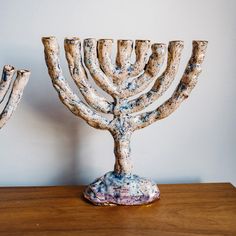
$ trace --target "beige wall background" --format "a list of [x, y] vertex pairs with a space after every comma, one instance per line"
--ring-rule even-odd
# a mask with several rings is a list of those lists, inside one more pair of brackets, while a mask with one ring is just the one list
[[[236, 137], [235, 112], [236, 94], [235, 62], [236, 44], [236, 0], [200, 0], [196, 1], [184, 0], [144, 0], [122, 0], [118, 1], [100, 0], [83, 1], [79, 0], [42, 0], [38, 1], [24, 0], [0, 0], [0, 66], [11, 64], [18, 68], [28, 68], [33, 72], [20, 105], [9, 122], [0, 132], [0, 186], [37, 185], [86, 184], [113, 168], [114, 161], [113, 152], [113, 140], [108, 132], [96, 130], [90, 127], [86, 123], [69, 112], [59, 100], [51, 84], [45, 65], [41, 40], [42, 36], [56, 35], [62, 48], [64, 36], [78, 36], [83, 39], [90, 37], [99, 38], [150, 39], [154, 42], [162, 42], [167, 43], [171, 40], [181, 39], [185, 41], [185, 47], [178, 75], [175, 82], [168, 93], [153, 106], [157, 106], [170, 96], [182, 74], [191, 53], [191, 40], [196, 39], [204, 39], [209, 41], [207, 55], [199, 82], [188, 100], [171, 116], [146, 128], [135, 133], [132, 139], [132, 154], [137, 174], [153, 178], [158, 183], [223, 182], [231, 182], [236, 186]], [[71, 81], [68, 72], [63, 50], [61, 54], [62, 66], [67, 79]]]

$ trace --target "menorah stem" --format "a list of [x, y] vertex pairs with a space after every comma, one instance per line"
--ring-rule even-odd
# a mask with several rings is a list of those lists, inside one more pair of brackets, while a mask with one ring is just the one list
[[132, 126], [130, 123], [130, 119], [128, 115], [123, 115], [120, 111], [120, 106], [124, 103], [124, 99], [117, 97], [115, 99], [114, 105], [115, 103], [114, 110], [114, 116], [113, 120], [111, 124], [111, 129], [109, 130], [114, 140], [114, 147], [115, 161], [114, 172], [118, 174], [131, 174], [132, 169], [132, 165], [130, 155], [130, 141], [133, 130], [132, 131]]
[[114, 147], [115, 161], [114, 172], [118, 174], [131, 174], [133, 167], [131, 159], [130, 150], [131, 152], [130, 145], [131, 132], [128, 132], [124, 134], [113, 135], [114, 141]]

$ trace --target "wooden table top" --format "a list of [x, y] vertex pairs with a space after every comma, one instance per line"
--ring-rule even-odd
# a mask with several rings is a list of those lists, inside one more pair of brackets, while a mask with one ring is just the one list
[[36, 187], [6, 187], [0, 188], [0, 235], [23, 235], [44, 236], [51, 235], [62, 236], [66, 235], [99, 236], [141, 236], [145, 235], [178, 236], [182, 235], [187, 236], [212, 235], [216, 236], [223, 235], [232, 235], [236, 236], [236, 190], [230, 183], [220, 183], [218, 184], [195, 184], [159, 185], [161, 192], [161, 199], [149, 205], [141, 206], [94, 206], [83, 199], [82, 194], [83, 186]]

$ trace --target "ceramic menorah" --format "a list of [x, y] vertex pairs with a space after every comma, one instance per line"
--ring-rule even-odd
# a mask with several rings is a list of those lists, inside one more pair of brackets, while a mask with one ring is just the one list
[[[133, 132], [140, 129], [148, 126], [158, 120], [164, 119], [177, 109], [182, 102], [187, 98], [197, 83], [207, 46], [207, 41], [193, 41], [193, 45], [192, 54], [184, 73], [177, 87], [171, 97], [161, 105], [154, 110], [140, 113], [142, 110], [155, 101], [169, 88], [176, 75], [179, 66], [181, 54], [183, 47], [183, 41], [170, 41], [168, 47], [168, 52], [167, 65], [163, 73], [158, 77], [159, 72], [164, 61], [166, 53], [166, 45], [161, 43], [155, 43], [151, 45], [150, 40], [136, 40], [135, 45], [136, 60], [132, 64], [131, 59], [133, 47], [133, 41], [129, 40], [117, 40], [117, 49], [116, 62], [112, 63], [111, 56], [113, 39], [102, 39], [98, 40], [90, 38], [84, 40], [83, 48], [84, 54], [82, 58], [81, 47], [81, 42], [79, 38], [66, 38], [64, 42], [65, 53], [69, 68], [70, 74], [84, 98], [85, 102], [80, 99], [72, 90], [66, 81], [63, 75], [59, 60], [59, 47], [55, 37], [44, 37], [42, 41], [44, 45], [45, 58], [49, 73], [54, 87], [58, 93], [61, 101], [71, 112], [85, 120], [89, 125], [95, 128], [109, 131], [114, 139], [114, 146], [115, 161], [114, 170], [97, 179], [87, 187], [84, 193], [84, 197], [96, 205], [137, 205], [149, 203], [159, 198], [160, 194], [159, 190], [155, 183], [148, 179], [132, 174], [133, 167], [130, 154], [130, 139]], [[112, 100], [100, 95], [95, 88], [92, 87], [88, 78], [87, 69], [97, 85], [110, 95]], [[112, 114], [113, 116], [112, 120], [107, 118], [101, 113]], [[150, 86], [150, 90], [139, 95]], [[151, 47], [151, 54], [149, 57], [149, 53]], [[134, 96], [137, 98], [130, 98]]]
[[[5, 106], [1, 114], [0, 115], [0, 129], [4, 126], [9, 119], [16, 108], [22, 96], [24, 88], [26, 85], [28, 81], [30, 74], [30, 72], [26, 70], [17, 70], [17, 75], [12, 87], [11, 92], [11, 93]], [[5, 65], [3, 68], [2, 76], [0, 82], [0, 104], [3, 102], [6, 95], [11, 86], [11, 85], [15, 71], [14, 67], [10, 65]]]

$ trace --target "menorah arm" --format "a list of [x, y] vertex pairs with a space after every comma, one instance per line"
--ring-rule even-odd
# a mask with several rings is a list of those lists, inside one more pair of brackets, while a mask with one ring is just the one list
[[13, 66], [9, 65], [5, 65], [3, 69], [2, 76], [0, 82], [0, 102], [1, 104], [4, 99], [6, 95], [8, 90], [9, 90], [12, 79], [15, 71]]
[[99, 39], [98, 42], [97, 46], [98, 52], [98, 58], [100, 65], [100, 66], [106, 75], [110, 78], [112, 78], [113, 82], [118, 85], [125, 79], [126, 79], [128, 73], [127, 69], [130, 65], [130, 59], [133, 47], [133, 41], [131, 40], [118, 40], [117, 43], [117, 48], [116, 65], [112, 64], [111, 56], [113, 41], [112, 39]]
[[7, 121], [8, 121], [12, 114], [15, 110], [22, 96], [24, 88], [26, 85], [28, 81], [30, 74], [30, 72], [26, 70], [21, 70], [17, 71], [17, 76], [13, 84], [12, 90], [9, 98], [7, 103], [2, 112], [0, 115], [0, 128], [2, 128]]
[[104, 129], [108, 129], [110, 122], [109, 120], [101, 116], [97, 113], [91, 109], [84, 103], [80, 99], [76, 94], [74, 94], [72, 90], [68, 84], [63, 76], [62, 71], [60, 66], [59, 55], [59, 47], [56, 41], [55, 37], [43, 37], [42, 40], [44, 47], [45, 58], [48, 69], [48, 72], [51, 78], [54, 87], [58, 93], [61, 100], [67, 107], [71, 112], [78, 116], [82, 118], [90, 125], [95, 128]]
[[129, 73], [129, 76], [132, 77], [138, 76], [144, 69], [148, 60], [148, 53], [151, 46], [151, 44], [150, 40], [136, 40], [135, 43], [135, 52], [136, 56], [135, 63], [131, 65], [132, 66], [128, 69]]
[[113, 41], [112, 39], [99, 39], [98, 42], [98, 57], [101, 68], [108, 77], [112, 78], [115, 84], [120, 85], [128, 78], [137, 76], [142, 72], [147, 62], [147, 57], [150, 46], [150, 40], [136, 40], [135, 48], [136, 60], [134, 64], [131, 64], [131, 55], [133, 47], [133, 40], [117, 40], [117, 50], [116, 65], [113, 64], [111, 60], [111, 53], [112, 49]]
[[61, 79], [58, 79], [57, 83], [53, 83], [54, 88], [55, 88], [58, 93], [60, 99], [65, 106], [74, 114], [82, 118], [91, 126], [98, 129], [103, 129], [108, 130], [110, 127], [110, 121], [104, 117], [100, 116], [100, 115], [92, 110], [76, 96], [76, 98], [74, 94], [68, 93], [68, 89], [69, 91], [70, 89], [68, 85], [65, 81], [60, 81], [58, 80], [63, 80], [63, 78], [59, 78]]
[[64, 44], [65, 52], [69, 68], [70, 73], [77, 86], [88, 104], [94, 108], [96, 110], [105, 113], [112, 113], [114, 106], [114, 104], [106, 99], [105, 97], [101, 97], [97, 92], [91, 85], [89, 82], [86, 72], [82, 63], [81, 47], [81, 43], [79, 38], [66, 38], [64, 42]]
[[167, 65], [165, 70], [160, 77], [157, 78], [156, 81], [151, 89], [147, 92], [139, 96], [139, 97], [129, 101], [126, 106], [126, 109], [122, 111], [127, 114], [140, 111], [146, 107], [151, 104], [156, 100], [169, 88], [175, 77], [177, 73], [179, 65], [181, 54], [183, 47], [183, 42], [181, 41], [172, 41], [169, 43], [168, 50], [168, 54]]
[[131, 64], [131, 56], [133, 48], [133, 41], [131, 40], [117, 40], [117, 50], [116, 61], [116, 65], [120, 68], [128, 68]]
[[134, 126], [134, 130], [140, 129], [145, 127], [153, 123], [158, 120], [165, 118], [174, 112], [180, 105], [190, 94], [192, 90], [195, 86], [198, 80], [198, 77], [201, 72], [201, 66], [204, 59], [208, 41], [193, 41], [193, 50], [192, 55], [185, 70], [184, 74], [176, 89], [170, 98], [155, 110], [150, 112], [146, 112], [133, 117]]
[[84, 42], [84, 60], [85, 64], [94, 80], [97, 84], [99, 86], [106, 92], [112, 96], [113, 98], [119, 96], [119, 92], [117, 88], [113, 83], [104, 73], [100, 68], [97, 56], [97, 41], [94, 39], [85, 39]]
[[151, 82], [153, 82], [156, 78], [163, 64], [165, 56], [166, 51], [166, 47], [165, 44], [161, 44], [157, 43], [152, 45], [152, 53], [146, 66], [144, 73], [130, 81], [125, 81], [121, 88], [122, 92], [122, 98], [127, 98], [131, 96], [133, 96], [141, 92], [149, 86]]

